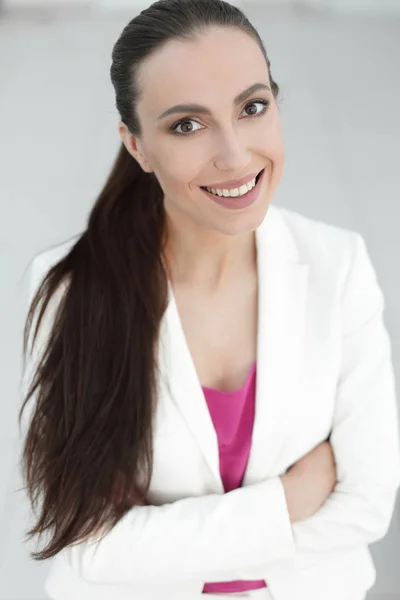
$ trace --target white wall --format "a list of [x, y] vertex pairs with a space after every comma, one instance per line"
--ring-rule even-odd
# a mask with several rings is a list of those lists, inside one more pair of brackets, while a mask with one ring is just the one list
[[[400, 13], [400, 0], [231, 0], [232, 4], [245, 6], [247, 4], [257, 3], [261, 5], [276, 4], [295, 4], [304, 5], [312, 7], [325, 7], [343, 12], [370, 12], [375, 13], [391, 11]], [[133, 8], [139, 10], [143, 9], [151, 4], [151, 0], [92, 0], [92, 6], [109, 9], [124, 8]]]
[[[239, 6], [244, 6], [255, 3], [261, 5], [276, 4], [281, 5], [296, 4], [314, 7], [325, 7], [340, 12], [349, 13], [354, 12], [358, 13], [363, 12], [375, 14], [392, 12], [400, 15], [400, 0], [231, 0], [232, 4]], [[136, 13], [152, 4], [152, 0], [3, 0], [5, 8], [24, 7], [34, 8], [35, 6], [62, 7], [66, 7], [70, 6], [77, 7], [90, 7], [94, 9], [105, 10], [129, 9]]]
[[327, 6], [342, 12], [367, 12], [375, 14], [393, 12], [400, 14], [400, 0], [322, 0]]
[[[362, 12], [375, 14], [382, 13], [392, 12], [400, 14], [400, 0], [237, 0], [236, 4], [241, 5], [251, 4], [266, 5], [270, 4], [287, 5], [303, 5], [313, 7], [328, 8], [339, 12], [356, 13]], [[112, 0], [106, 0], [111, 4]]]
[[91, 3], [94, 8], [108, 9], [113, 10], [121, 8], [131, 9], [133, 13], [134, 11], [138, 12], [143, 9], [146, 8], [152, 4], [153, 0], [92, 0]]
[[26, 7], [30, 8], [41, 7], [76, 7], [76, 6], [81, 7], [91, 6], [92, 0], [3, 0], [3, 4], [6, 9], [21, 8]]

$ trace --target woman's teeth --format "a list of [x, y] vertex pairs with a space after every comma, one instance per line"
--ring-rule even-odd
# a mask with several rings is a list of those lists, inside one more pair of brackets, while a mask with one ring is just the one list
[[230, 189], [218, 189], [206, 187], [204, 188], [209, 192], [215, 195], [229, 197], [236, 197], [245, 195], [249, 191], [256, 185], [256, 177], [253, 180], [242, 186], [238, 188]]

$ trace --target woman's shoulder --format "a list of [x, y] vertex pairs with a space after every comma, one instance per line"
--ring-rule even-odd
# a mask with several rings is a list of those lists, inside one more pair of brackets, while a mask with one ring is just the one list
[[81, 232], [69, 238], [52, 245], [47, 246], [43, 248], [33, 256], [32, 263], [43, 268], [49, 268], [65, 256], [81, 236]]
[[298, 250], [300, 256], [307, 262], [313, 263], [321, 261], [326, 263], [327, 260], [336, 262], [335, 257], [340, 263], [343, 260], [347, 261], [360, 239], [364, 240], [363, 236], [356, 230], [341, 224], [328, 222], [323, 219], [305, 215], [305, 214], [285, 207], [277, 206], [269, 206], [272, 211], [272, 218], [279, 221], [290, 233]]
[[286, 224], [290, 227], [293, 233], [302, 234], [312, 232], [323, 237], [325, 235], [339, 240], [354, 236], [359, 232], [341, 224], [329, 222], [326, 220], [313, 216], [309, 216], [303, 213], [284, 207], [275, 205], [268, 208], [276, 215], [279, 215], [279, 218], [284, 220]]
[[[27, 270], [28, 274], [27, 276], [28, 294], [31, 301], [39, 286], [51, 268], [64, 257], [78, 240], [81, 235], [80, 233], [60, 242], [44, 247], [40, 251], [35, 253], [29, 262]], [[56, 305], [64, 292], [68, 283], [66, 280], [55, 294], [51, 302], [52, 307]]]

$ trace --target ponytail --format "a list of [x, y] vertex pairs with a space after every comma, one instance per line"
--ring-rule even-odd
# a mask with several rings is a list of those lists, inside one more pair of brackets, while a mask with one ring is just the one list
[[[24, 473], [32, 505], [36, 508], [35, 495], [40, 491], [44, 496], [37, 524], [27, 532], [29, 538], [51, 528], [54, 538], [42, 552], [31, 553], [36, 560], [51, 558], [64, 547], [108, 525], [114, 526], [132, 506], [147, 504], [146, 496], [151, 478], [153, 449], [152, 424], [156, 398], [156, 351], [160, 321], [167, 304], [167, 281], [161, 257], [165, 222], [162, 191], [155, 177], [145, 172], [122, 144], [108, 179], [89, 216], [87, 228], [64, 256], [38, 279], [42, 282], [33, 299], [24, 332], [24, 356], [32, 322], [38, 303], [42, 303], [33, 343], [39, 330], [48, 332], [39, 338], [44, 361], [21, 408], [20, 418], [27, 402], [36, 390], [35, 406], [23, 450]], [[59, 289], [65, 290], [60, 298]]]

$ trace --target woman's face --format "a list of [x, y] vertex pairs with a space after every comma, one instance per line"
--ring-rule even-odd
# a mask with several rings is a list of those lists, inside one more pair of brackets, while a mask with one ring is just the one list
[[[283, 171], [284, 149], [279, 113], [272, 93], [265, 59], [256, 42], [248, 35], [235, 29], [213, 28], [193, 41], [171, 41], [161, 50], [146, 60], [139, 73], [141, 96], [137, 109], [142, 128], [142, 138], [133, 138], [120, 123], [120, 134], [128, 149], [145, 171], [154, 172], [164, 192], [165, 208], [175, 225], [232, 235], [248, 232], [257, 228], [264, 218]], [[235, 209], [218, 205], [200, 188], [259, 172], [265, 169], [257, 201], [245, 208]], [[167, 110], [182, 104], [200, 104], [204, 109], [182, 110], [160, 117]], [[234, 99], [257, 82], [269, 88], [257, 88], [235, 104]]]

